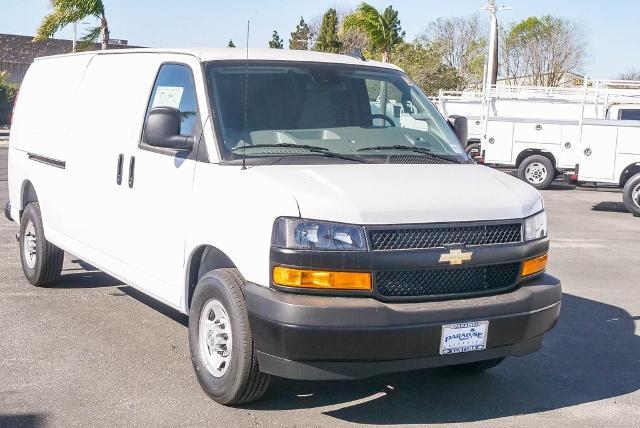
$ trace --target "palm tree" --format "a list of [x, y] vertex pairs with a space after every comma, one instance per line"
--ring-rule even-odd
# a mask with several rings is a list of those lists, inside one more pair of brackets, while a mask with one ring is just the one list
[[43, 19], [36, 32], [33, 41], [42, 41], [51, 37], [59, 30], [65, 26], [81, 20], [87, 17], [95, 17], [100, 21], [100, 25], [89, 29], [85, 35], [81, 38], [81, 42], [86, 46], [100, 40], [102, 49], [104, 50], [108, 49], [109, 31], [108, 23], [106, 18], [104, 5], [102, 0], [51, 0], [51, 4], [52, 10]]
[[355, 12], [345, 17], [342, 26], [343, 31], [348, 31], [353, 30], [362, 32], [367, 36], [370, 46], [373, 51], [381, 53], [383, 62], [387, 62], [390, 54], [396, 45], [402, 42], [404, 33], [401, 33], [400, 22], [397, 18], [397, 12], [390, 6], [381, 13], [371, 5], [363, 2], [358, 7]]

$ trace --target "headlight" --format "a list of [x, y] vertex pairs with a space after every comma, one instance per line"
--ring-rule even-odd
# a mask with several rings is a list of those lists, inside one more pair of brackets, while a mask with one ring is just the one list
[[307, 250], [330, 251], [366, 251], [367, 247], [364, 230], [361, 226], [348, 225], [344, 224], [293, 218], [278, 218], [275, 223], [272, 241], [274, 246], [286, 248]]
[[543, 238], [547, 236], [547, 220], [546, 213], [544, 210], [539, 213], [525, 219], [524, 221], [525, 241], [529, 241], [538, 239]]

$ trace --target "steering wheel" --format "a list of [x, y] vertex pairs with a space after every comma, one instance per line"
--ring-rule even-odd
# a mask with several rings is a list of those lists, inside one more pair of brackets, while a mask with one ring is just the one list
[[381, 119], [387, 122], [392, 126], [390, 127], [394, 127], [396, 126], [394, 121], [389, 116], [382, 114], [371, 114], [372, 120], [375, 119]]

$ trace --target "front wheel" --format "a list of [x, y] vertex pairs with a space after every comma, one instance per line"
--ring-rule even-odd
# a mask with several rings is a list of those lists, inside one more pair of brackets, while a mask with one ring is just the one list
[[189, 322], [189, 342], [193, 366], [198, 380], [204, 391], [216, 402], [226, 405], [236, 405], [257, 400], [267, 391], [271, 376], [260, 372], [249, 323], [243, 292], [244, 280], [236, 269], [218, 269], [205, 274], [198, 283], [193, 297]]
[[53, 284], [60, 276], [64, 259], [64, 251], [51, 244], [45, 237], [41, 213], [38, 202], [32, 202], [27, 205], [21, 217], [19, 238], [20, 242], [20, 250], [21, 262], [24, 274], [27, 279], [32, 285], [39, 286], [48, 286]]
[[636, 217], [640, 217], [640, 172], [630, 178], [626, 183], [623, 189], [623, 201], [626, 208]]
[[552, 163], [547, 157], [540, 155], [532, 155], [523, 160], [518, 169], [518, 177], [522, 180], [528, 183], [537, 189], [542, 190], [548, 188], [552, 181], [554, 180], [556, 173]]

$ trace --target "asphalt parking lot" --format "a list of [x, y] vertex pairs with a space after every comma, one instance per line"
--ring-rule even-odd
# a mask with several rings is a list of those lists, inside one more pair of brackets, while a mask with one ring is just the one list
[[[625, 212], [619, 190], [557, 186], [544, 192], [552, 238], [549, 273], [561, 278], [565, 292], [560, 323], [547, 335], [542, 351], [527, 357], [508, 360], [497, 368], [482, 375], [468, 376], [446, 369], [387, 375], [366, 380], [346, 382], [304, 382], [275, 379], [264, 400], [241, 408], [224, 408], [205, 397], [193, 375], [188, 349], [186, 318], [67, 254], [61, 285], [51, 289], [34, 288], [23, 278], [15, 236], [18, 227], [1, 216], [0, 227], [0, 426], [102, 426], [106, 425], [219, 426], [339, 426], [357, 423], [371, 425], [412, 424], [443, 424], [485, 426], [640, 426], [640, 294], [640, 220]], [[6, 149], [0, 149], [0, 202], [6, 202]]]

